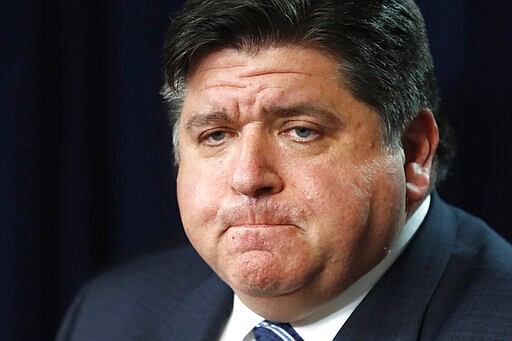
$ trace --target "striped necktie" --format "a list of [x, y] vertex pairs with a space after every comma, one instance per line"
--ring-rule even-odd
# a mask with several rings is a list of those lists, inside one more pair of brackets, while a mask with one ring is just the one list
[[303, 340], [292, 327], [289, 323], [283, 323], [273, 322], [266, 320], [261, 322], [255, 327], [253, 329], [253, 333], [256, 341], [303, 341]]

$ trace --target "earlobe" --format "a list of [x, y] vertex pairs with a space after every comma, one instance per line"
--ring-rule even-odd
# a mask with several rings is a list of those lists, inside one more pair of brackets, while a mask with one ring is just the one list
[[404, 167], [406, 182], [407, 210], [411, 213], [411, 208], [422, 201], [429, 192], [431, 185], [431, 175], [433, 159], [439, 140], [439, 133], [435, 119], [431, 111], [427, 109], [422, 109], [405, 130], [402, 139], [402, 143], [405, 155], [405, 163]]
[[405, 164], [406, 188], [406, 192], [408, 203], [413, 203], [421, 201], [425, 197], [429, 190], [430, 186], [430, 168], [424, 167], [417, 163], [413, 162]]

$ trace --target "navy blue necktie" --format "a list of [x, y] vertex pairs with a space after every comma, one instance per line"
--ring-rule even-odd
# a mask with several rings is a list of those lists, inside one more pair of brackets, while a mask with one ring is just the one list
[[303, 341], [303, 340], [292, 327], [289, 323], [280, 323], [266, 320], [259, 323], [252, 331], [255, 337], [256, 341]]

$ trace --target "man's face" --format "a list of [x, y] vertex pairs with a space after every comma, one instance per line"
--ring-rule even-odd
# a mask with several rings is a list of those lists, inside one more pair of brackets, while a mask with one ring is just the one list
[[272, 302], [293, 302], [307, 305], [306, 311], [300, 312], [292, 318], [300, 318], [337, 295], [377, 264], [386, 255], [386, 249], [406, 219], [404, 165], [404, 157], [401, 148], [391, 151], [383, 149], [379, 120], [373, 109], [356, 99], [333, 78], [336, 73], [336, 61], [315, 49], [290, 46], [264, 49], [252, 55], [225, 48], [200, 59], [191, 70], [179, 131], [180, 164], [177, 182], [179, 206], [185, 230], [192, 244], [206, 261], [234, 290], [244, 302], [262, 314], [271, 314]]

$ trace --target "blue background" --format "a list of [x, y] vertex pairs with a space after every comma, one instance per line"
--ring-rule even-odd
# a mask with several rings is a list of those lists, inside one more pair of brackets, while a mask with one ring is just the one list
[[[169, 14], [180, 2], [169, 0], [78, 0], [56, 1], [17, 0], [1, 2], [0, 10], [0, 340], [52, 340], [66, 307], [84, 282], [102, 270], [141, 255], [185, 242], [177, 210], [170, 133], [163, 103], [158, 94], [162, 81], [161, 50]], [[453, 174], [439, 191], [444, 198], [480, 216], [508, 239], [512, 239], [510, 225], [504, 220], [509, 200], [511, 170], [509, 127], [512, 69], [512, 2], [500, 0], [477, 1], [463, 0], [424, 0], [418, 2], [425, 15], [443, 98], [442, 110], [450, 119], [457, 132], [459, 151]]]

